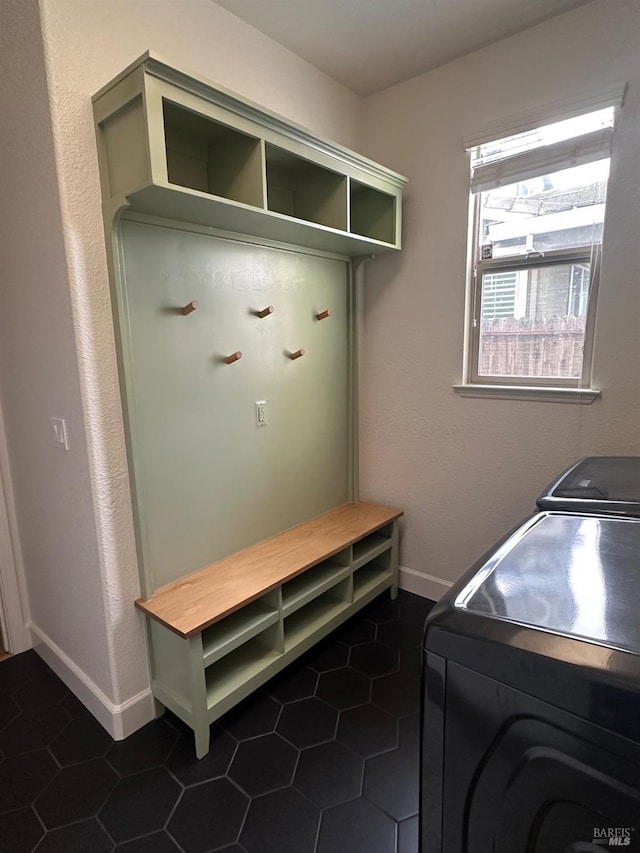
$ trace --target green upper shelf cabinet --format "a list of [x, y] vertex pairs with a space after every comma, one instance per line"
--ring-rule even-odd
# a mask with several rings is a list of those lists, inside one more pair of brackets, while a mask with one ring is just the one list
[[310, 132], [227, 91], [216, 88], [204, 80], [173, 67], [148, 51], [93, 97], [97, 129], [103, 199], [107, 221], [127, 207], [145, 214], [349, 256], [362, 255], [400, 249], [402, 189], [407, 179], [337, 144], [313, 136]]

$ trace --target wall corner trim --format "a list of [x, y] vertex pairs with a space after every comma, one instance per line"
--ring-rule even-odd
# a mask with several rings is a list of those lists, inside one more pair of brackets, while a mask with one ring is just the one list
[[404, 590], [424, 597], [437, 602], [448, 590], [452, 586], [452, 582], [403, 566], [399, 566], [399, 587]]
[[89, 676], [78, 667], [42, 629], [32, 623], [28, 626], [32, 636], [34, 649], [116, 741], [123, 740], [154, 718], [154, 705], [150, 687], [120, 704], [113, 703], [92, 680]]

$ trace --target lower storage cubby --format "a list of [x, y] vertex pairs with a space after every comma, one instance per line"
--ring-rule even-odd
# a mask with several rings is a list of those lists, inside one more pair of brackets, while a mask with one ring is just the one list
[[266, 596], [245, 606], [243, 609], [228, 616], [206, 629], [202, 633], [203, 655], [204, 665], [209, 666], [270, 626], [278, 622], [279, 618], [277, 594], [273, 592], [270, 596]]
[[351, 579], [350, 577], [328, 591], [317, 597], [303, 607], [284, 619], [284, 640], [285, 652], [292, 651], [302, 644], [311, 645], [310, 640], [316, 639], [333, 629], [333, 619], [336, 625], [341, 621], [343, 613], [350, 609], [352, 596]]
[[350, 576], [351, 569], [329, 560], [327, 560], [309, 569], [297, 577], [285, 583], [282, 587], [282, 615], [286, 617], [341, 581]]
[[361, 539], [353, 545], [353, 568], [358, 569], [364, 564], [392, 547], [392, 543], [393, 525], [388, 526]]
[[251, 683], [252, 679], [256, 679], [259, 684], [263, 682], [262, 674], [282, 656], [281, 651], [276, 648], [272, 648], [253, 638], [219, 660], [214, 664], [206, 668], [206, 676], [207, 704], [209, 711], [213, 710], [217, 705], [226, 700], [236, 691], [243, 689], [246, 696], [246, 689]]
[[391, 556], [388, 551], [355, 571], [353, 575], [353, 596], [355, 601], [364, 596], [374, 593], [374, 591], [381, 591], [392, 584], [394, 577], [394, 571], [391, 564]]

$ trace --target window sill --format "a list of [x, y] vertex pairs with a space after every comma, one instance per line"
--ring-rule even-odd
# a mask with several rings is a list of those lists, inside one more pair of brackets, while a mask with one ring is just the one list
[[453, 386], [453, 390], [461, 396], [468, 397], [480, 397], [500, 399], [513, 399], [552, 402], [574, 403], [581, 404], [590, 404], [597, 398], [601, 396], [601, 391], [589, 388], [529, 386], [501, 385], [460, 384]]

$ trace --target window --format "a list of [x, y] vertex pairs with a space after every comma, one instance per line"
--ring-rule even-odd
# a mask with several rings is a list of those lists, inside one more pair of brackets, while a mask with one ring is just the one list
[[614, 106], [483, 142], [470, 148], [472, 172], [471, 193], [474, 214], [470, 244], [473, 254], [468, 347], [469, 357], [467, 384], [484, 385], [562, 387], [588, 387], [590, 383], [591, 355], [600, 252], [603, 236]]

